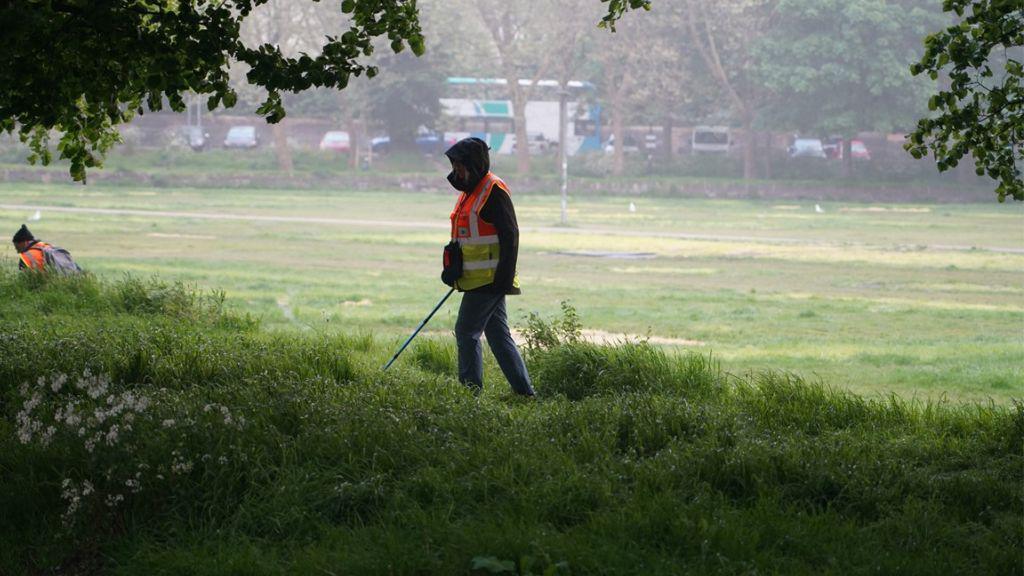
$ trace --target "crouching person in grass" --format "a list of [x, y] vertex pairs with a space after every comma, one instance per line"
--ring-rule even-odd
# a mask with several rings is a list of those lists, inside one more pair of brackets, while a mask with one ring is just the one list
[[63, 274], [78, 274], [82, 272], [81, 268], [75, 263], [68, 251], [36, 239], [24, 223], [13, 237], [12, 241], [19, 256], [19, 269], [42, 273], [56, 272]]
[[516, 273], [519, 233], [515, 212], [507, 185], [490, 171], [488, 145], [478, 138], [467, 138], [456, 143], [446, 153], [453, 167], [448, 179], [452, 186], [461, 192], [451, 215], [451, 242], [446, 249], [446, 264], [442, 279], [449, 285], [464, 293], [455, 327], [460, 381], [478, 394], [483, 387], [483, 362], [480, 338], [485, 334], [490, 348], [515, 393], [529, 397], [535, 395], [525, 364], [511, 336], [507, 320], [505, 296], [521, 294]]

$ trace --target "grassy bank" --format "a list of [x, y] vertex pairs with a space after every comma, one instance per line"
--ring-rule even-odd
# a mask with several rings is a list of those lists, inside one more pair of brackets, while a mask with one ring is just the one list
[[511, 397], [493, 364], [487, 364], [487, 389], [478, 399], [455, 383], [451, 339], [424, 339], [388, 374], [379, 370], [397, 342], [365, 334], [271, 330], [246, 316], [224, 311], [222, 297], [152, 281], [43, 281], [2, 272], [0, 283], [0, 501], [0, 573], [209, 574], [483, 574], [734, 574], [738, 573], [837, 574], [1008, 574], [1022, 571], [1022, 407], [866, 399], [777, 373], [759, 372], [742, 379], [725, 375], [708, 354], [673, 355], [645, 344], [593, 345], [575, 339], [577, 326], [569, 320], [530, 322], [527, 361], [542, 400], [528, 403]]

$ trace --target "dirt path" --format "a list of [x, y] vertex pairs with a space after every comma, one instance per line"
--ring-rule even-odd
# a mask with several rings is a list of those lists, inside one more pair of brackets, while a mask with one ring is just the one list
[[[40, 205], [0, 204], [0, 210], [29, 212], [37, 210], [47, 212], [162, 218], [317, 224], [340, 226], [355, 226], [377, 228], [396, 228], [438, 230], [448, 230], [450, 226], [446, 222], [395, 220], [376, 220], [299, 216], [282, 216], [224, 213], [167, 211], [128, 209], [69, 207]], [[594, 235], [724, 242], [821, 246], [837, 245], [871, 247], [890, 249], [906, 249], [940, 251], [980, 251], [1010, 254], [1024, 254], [1024, 248], [953, 245], [941, 245], [907, 246], [895, 245], [885, 246], [866, 243], [837, 242], [823, 239], [749, 236], [740, 235], [702, 234], [679, 232], [656, 232], [598, 228], [575, 228], [523, 226], [520, 231], [553, 234], [578, 235]]]

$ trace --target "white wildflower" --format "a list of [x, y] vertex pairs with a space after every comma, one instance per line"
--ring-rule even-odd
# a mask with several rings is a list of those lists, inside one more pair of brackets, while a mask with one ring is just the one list
[[118, 439], [119, 427], [116, 423], [110, 428], [105, 437], [108, 445], [114, 445]]
[[51, 425], [46, 428], [40, 439], [41, 443], [44, 447], [48, 446], [53, 437], [56, 432], [56, 427]]
[[80, 416], [74, 411], [74, 404], [68, 406], [64, 414], [64, 423], [69, 427], [73, 427], [79, 424], [81, 420]]
[[175, 420], [173, 419], [166, 419], [162, 421], [162, 427], [166, 428], [170, 428], [174, 426], [175, 424]]
[[192, 471], [193, 467], [193, 462], [181, 459], [175, 459], [172, 465], [172, 471], [176, 473], [188, 473]]

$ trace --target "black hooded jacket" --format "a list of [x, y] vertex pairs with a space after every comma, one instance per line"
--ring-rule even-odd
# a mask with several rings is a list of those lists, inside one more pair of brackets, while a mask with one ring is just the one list
[[[518, 256], [519, 232], [516, 216], [510, 196], [495, 185], [487, 201], [481, 209], [480, 214], [481, 218], [496, 227], [500, 250], [500, 256], [493, 283], [473, 290], [474, 291], [507, 294], [520, 294], [520, 290], [513, 286]], [[450, 183], [464, 194], [471, 193], [490, 169], [488, 147], [485, 142], [477, 138], [466, 138], [456, 143], [445, 153], [448, 158], [465, 166], [469, 174], [466, 182], [456, 182], [453, 175], [448, 176]]]

